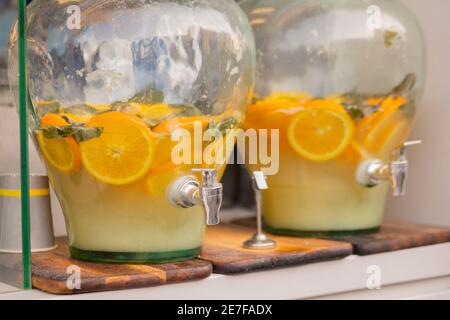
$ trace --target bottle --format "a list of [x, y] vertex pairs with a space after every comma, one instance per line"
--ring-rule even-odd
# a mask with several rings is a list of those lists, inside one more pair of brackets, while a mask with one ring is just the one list
[[273, 233], [285, 235], [337, 235], [373, 232], [379, 229], [383, 216], [390, 180], [395, 195], [404, 195], [408, 164], [405, 153], [406, 144], [425, 85], [425, 43], [421, 28], [413, 14], [400, 1], [392, 0], [361, 1], [357, 0], [246, 0], [239, 2], [250, 19], [255, 34], [257, 52], [256, 81], [256, 95], [248, 109], [245, 127], [259, 129], [278, 129], [280, 137], [280, 156], [279, 171], [268, 178], [269, 189], [264, 192], [264, 222], [267, 229]]
[[[243, 123], [242, 113], [249, 100], [254, 84], [254, 39], [247, 18], [236, 3], [225, 0], [140, 1], [126, 0], [66, 1], [34, 0], [28, 7], [29, 95], [30, 132], [41, 154], [64, 213], [72, 257], [93, 261], [147, 263], [160, 263], [190, 259], [198, 256], [204, 235], [205, 224], [217, 224], [222, 197], [222, 187], [219, 181], [225, 167], [223, 160], [226, 154], [216, 154], [205, 161], [205, 149], [215, 147], [216, 139], [202, 139], [206, 129], [211, 129], [224, 140]], [[13, 90], [17, 90], [17, 30], [13, 29], [10, 39], [10, 82]]]

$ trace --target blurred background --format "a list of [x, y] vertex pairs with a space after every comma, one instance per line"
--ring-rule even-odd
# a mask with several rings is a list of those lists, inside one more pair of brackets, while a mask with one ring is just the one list
[[[450, 226], [450, 192], [447, 188], [447, 179], [450, 179], [450, 99], [448, 79], [450, 72], [450, 63], [448, 63], [448, 52], [450, 52], [450, 37], [446, 34], [450, 27], [450, 0], [402, 0], [418, 17], [426, 34], [428, 47], [428, 79], [425, 97], [418, 115], [415, 129], [411, 137], [413, 139], [422, 139], [425, 144], [411, 150], [411, 173], [408, 185], [408, 195], [403, 198], [391, 198], [387, 207], [387, 215], [389, 219], [403, 220], [434, 225]], [[12, 107], [6, 76], [6, 53], [8, 32], [15, 18], [15, 0], [0, 0], [0, 162], [0, 172], [19, 172], [18, 119], [16, 112]], [[237, 206], [248, 208], [252, 206], [252, 197], [250, 191], [248, 178], [242, 168], [233, 166], [228, 169], [224, 182], [226, 187], [226, 207]], [[65, 234], [63, 217], [57, 201], [53, 196], [53, 209], [55, 228], [57, 235]], [[31, 173], [41, 173], [45, 171], [32, 143], [30, 144], [31, 152]]]

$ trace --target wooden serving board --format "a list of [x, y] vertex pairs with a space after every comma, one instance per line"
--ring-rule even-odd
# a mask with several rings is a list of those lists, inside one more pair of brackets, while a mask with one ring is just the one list
[[332, 260], [346, 257], [352, 253], [352, 246], [347, 243], [328, 240], [295, 238], [275, 236], [270, 237], [277, 242], [277, 248], [268, 250], [251, 250], [243, 248], [242, 243], [251, 237], [256, 230], [253, 228], [230, 224], [224, 224], [214, 227], [208, 227], [205, 240], [202, 251], [201, 258], [212, 263], [213, 267], [214, 273], [225, 274], [232, 274], [243, 273], [260, 270], [265, 270], [289, 266], [302, 265], [318, 262]]
[[450, 242], [450, 229], [437, 227], [398, 222], [385, 222], [378, 233], [366, 235], [359, 235], [340, 238], [339, 240], [348, 242], [352, 244], [354, 249], [354, 254], [362, 256], [370, 255], [407, 249]]
[[[379, 232], [373, 234], [349, 236], [345, 237], [335, 237], [330, 240], [342, 241], [350, 243], [353, 247], [353, 254], [363, 256], [389, 252], [413, 248], [450, 242], [450, 228], [446, 228], [421, 225], [404, 222], [386, 221], [382, 226]], [[233, 222], [236, 224], [255, 228], [255, 219], [244, 219]]]
[[[210, 263], [199, 259], [183, 262], [169, 264], [153, 265], [114, 264], [94, 263], [72, 259], [69, 255], [69, 250], [64, 238], [57, 238], [58, 248], [50, 252], [38, 253], [33, 253], [32, 258], [32, 282], [34, 287], [43, 291], [56, 294], [74, 294], [125, 289], [148, 287], [180, 282], [203, 279], [211, 275], [212, 268]], [[73, 284], [77, 282], [70, 282], [69, 276], [79, 267], [80, 283], [80, 289], [70, 289], [67, 283], [68, 281]]]

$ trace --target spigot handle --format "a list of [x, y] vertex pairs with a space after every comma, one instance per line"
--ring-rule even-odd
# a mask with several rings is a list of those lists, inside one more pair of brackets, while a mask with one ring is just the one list
[[356, 178], [359, 183], [366, 187], [374, 187], [385, 181], [390, 181], [392, 190], [394, 196], [402, 196], [406, 194], [406, 183], [408, 175], [408, 167], [409, 163], [405, 153], [407, 148], [421, 144], [421, 141], [410, 141], [403, 144], [399, 147], [393, 150], [391, 156], [391, 161], [387, 164], [381, 160], [377, 159], [368, 159], [360, 164], [356, 172]]
[[393, 151], [391, 155], [391, 162], [389, 163], [390, 179], [393, 195], [393, 196], [398, 197], [406, 195], [406, 184], [408, 176], [409, 162], [406, 156], [406, 149], [412, 146], [420, 145], [422, 142], [419, 140], [415, 141], [410, 141], [405, 143], [401, 146]]
[[416, 140], [414, 141], [409, 141], [404, 143], [404, 144], [397, 148], [392, 151], [391, 157], [391, 161], [399, 161], [406, 160], [406, 152], [407, 148], [414, 146], [416, 146], [422, 144], [422, 141], [420, 140]]
[[204, 209], [206, 216], [206, 225], [216, 225], [220, 223], [220, 218], [219, 214], [222, 202], [223, 193], [223, 189], [222, 185], [218, 180], [217, 170], [211, 169], [199, 168], [201, 169], [193, 169], [192, 172], [200, 172], [202, 176], [202, 179], [200, 187], [200, 200]]
[[194, 172], [197, 172], [201, 173], [202, 179], [201, 183], [203, 188], [204, 187], [211, 187], [219, 185], [219, 183], [217, 175], [217, 170], [213, 169], [203, 168], [196, 168], [191, 170]]

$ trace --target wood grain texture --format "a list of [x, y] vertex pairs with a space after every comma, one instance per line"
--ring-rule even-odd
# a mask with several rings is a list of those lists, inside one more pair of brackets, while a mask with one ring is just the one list
[[246, 240], [251, 237], [255, 230], [244, 226], [232, 225], [225, 224], [214, 227], [209, 227], [206, 233], [206, 237], [202, 251], [201, 258], [212, 263], [213, 267], [214, 273], [225, 274], [232, 274], [243, 273], [260, 270], [265, 270], [297, 265], [303, 265], [317, 262], [337, 259], [345, 257], [352, 253], [352, 246], [347, 243], [327, 240], [295, 238], [275, 236], [271, 237], [277, 241], [277, 248], [268, 250], [249, 250], [242, 247], [242, 243]]
[[[34, 287], [43, 291], [56, 294], [74, 294], [125, 289], [148, 287], [173, 283], [202, 279], [208, 277], [212, 272], [212, 268], [210, 263], [199, 259], [190, 261], [159, 265], [142, 264], [144, 265], [94, 263], [72, 259], [69, 255], [69, 250], [64, 238], [57, 239], [58, 248], [50, 252], [38, 253], [33, 253], [32, 258], [32, 279]], [[79, 268], [81, 277], [81, 289], [69, 289], [67, 285], [67, 281], [70, 275], [67, 273], [70, 266], [76, 266]]]
[[443, 243], [450, 242], [450, 229], [437, 227], [400, 222], [385, 222], [378, 233], [366, 235], [362, 235], [340, 238], [339, 240], [348, 242], [352, 244], [354, 249], [354, 254], [362, 256], [370, 255], [401, 250]]
[[[414, 224], [406, 222], [392, 221], [386, 221], [382, 226], [379, 232], [372, 234], [330, 238], [330, 240], [344, 241], [353, 245], [353, 254], [363, 256], [377, 254], [438, 244], [450, 242], [450, 228], [439, 227]], [[243, 219], [232, 222], [235, 224], [254, 228], [256, 224], [255, 219]]]

